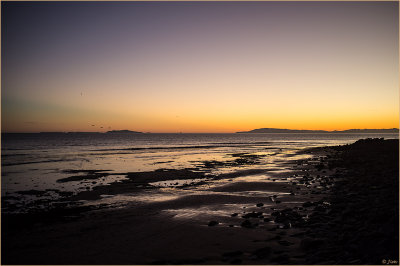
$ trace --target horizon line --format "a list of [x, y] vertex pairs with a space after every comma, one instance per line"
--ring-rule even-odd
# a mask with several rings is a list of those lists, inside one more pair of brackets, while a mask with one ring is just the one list
[[[260, 128], [248, 130], [231, 132], [183, 132], [179, 131], [173, 132], [156, 132], [144, 131], [126, 130], [128, 129], [120, 130], [98, 131], [51, 131], [29, 132], [3, 132], [2, 130], [1, 134], [30, 134], [51, 133], [62, 133], [66, 134], [71, 133], [96, 133], [103, 134], [114, 131], [132, 131], [132, 133], [143, 134], [235, 134], [239, 132], [244, 132], [244, 133], [259, 129], [271, 129], [284, 130], [303, 131], [301, 130], [308, 131], [314, 131], [333, 132], [337, 132], [353, 130], [390, 130], [392, 129], [399, 130], [399, 128], [394, 127], [392, 128], [353, 128], [338, 130], [337, 129], [333, 130], [311, 129], [297, 129], [275, 128]], [[263, 133], [251, 133], [254, 134], [286, 134], [284, 133]]]

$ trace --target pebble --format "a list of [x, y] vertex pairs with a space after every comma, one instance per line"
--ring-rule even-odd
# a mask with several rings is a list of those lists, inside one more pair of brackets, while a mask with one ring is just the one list
[[254, 225], [248, 220], [246, 220], [242, 222], [241, 225], [242, 227], [249, 228], [254, 228]]
[[219, 224], [219, 222], [217, 221], [210, 221], [208, 224], [208, 226], [214, 226]]

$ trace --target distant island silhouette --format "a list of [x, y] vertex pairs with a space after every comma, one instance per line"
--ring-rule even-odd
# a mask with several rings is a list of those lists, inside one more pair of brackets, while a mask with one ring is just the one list
[[399, 129], [398, 128], [386, 129], [352, 129], [339, 131], [335, 130], [336, 131], [316, 130], [294, 130], [288, 129], [268, 128], [259, 128], [261, 129], [256, 129], [248, 131], [244, 131], [236, 132], [237, 133], [399, 133]]
[[129, 130], [110, 130], [112, 131], [108, 131], [105, 133], [111, 134], [120, 133], [129, 134], [133, 133], [135, 134], [139, 133], [140, 134], [144, 132], [133, 131]]

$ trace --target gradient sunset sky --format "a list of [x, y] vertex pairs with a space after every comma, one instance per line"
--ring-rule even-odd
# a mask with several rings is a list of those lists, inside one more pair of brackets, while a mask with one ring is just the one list
[[2, 132], [78, 131], [101, 131], [125, 129], [147, 132], [233, 132], [265, 127], [278, 128], [340, 130], [354, 128], [391, 128], [399, 126], [399, 107], [398, 2], [2, 2]]

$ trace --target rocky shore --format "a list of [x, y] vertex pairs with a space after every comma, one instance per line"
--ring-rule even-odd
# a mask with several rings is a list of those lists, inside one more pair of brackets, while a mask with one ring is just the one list
[[[316, 208], [308, 221], [306, 234], [318, 240], [318, 245], [314, 245], [312, 252], [307, 253], [305, 264], [398, 264], [399, 253], [399, 140], [365, 139], [351, 145], [331, 147], [328, 153], [330, 157], [319, 166], [326, 169], [343, 168], [333, 176], [335, 183], [328, 198], [330, 205], [326, 210]], [[326, 149], [318, 149], [322, 152]]]
[[[250, 174], [245, 172], [206, 177], [214, 180], [215, 184], [205, 188], [196, 193], [157, 202], [130, 205], [119, 209], [99, 209], [89, 205], [68, 207], [63, 206], [44, 213], [24, 214], [2, 214], [2, 264], [248, 264], [398, 264], [399, 152], [399, 140], [366, 139], [350, 145], [316, 148], [300, 151], [305, 154], [313, 154], [312, 158], [285, 163], [287, 171], [256, 171]], [[74, 201], [97, 199], [104, 193], [125, 193], [133, 189], [136, 194], [147, 187], [141, 187], [151, 174], [156, 181], [172, 176], [185, 178], [188, 174], [185, 169], [157, 172], [160, 178], [151, 173], [133, 174], [126, 181], [79, 195]], [[190, 185], [203, 187], [204, 181]], [[196, 178], [203, 178], [202, 174], [196, 174]], [[219, 162], [212, 162], [211, 167]]]

